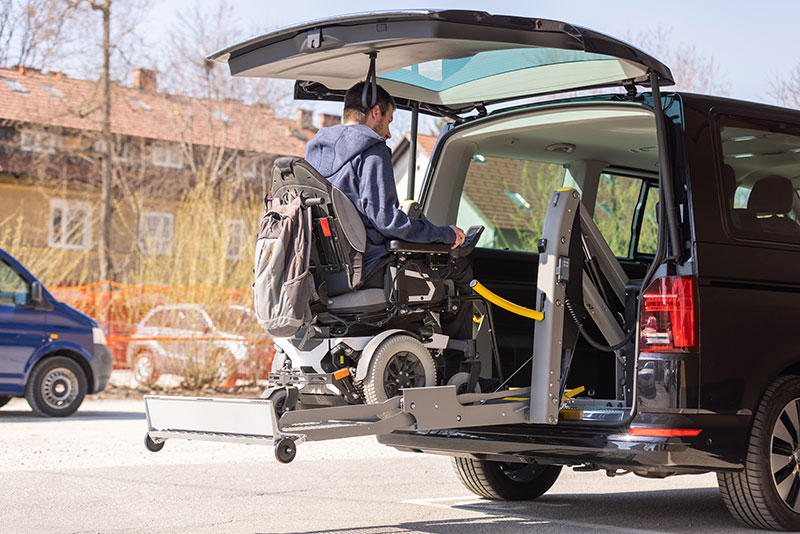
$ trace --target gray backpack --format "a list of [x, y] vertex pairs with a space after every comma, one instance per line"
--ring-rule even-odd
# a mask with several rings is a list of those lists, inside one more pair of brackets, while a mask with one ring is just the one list
[[291, 337], [311, 318], [309, 306], [313, 288], [313, 276], [310, 271], [311, 251], [311, 214], [298, 197], [283, 205], [278, 198], [267, 199], [265, 213], [259, 225], [255, 251], [255, 278], [253, 286], [255, 314], [259, 323], [270, 336], [277, 337]]

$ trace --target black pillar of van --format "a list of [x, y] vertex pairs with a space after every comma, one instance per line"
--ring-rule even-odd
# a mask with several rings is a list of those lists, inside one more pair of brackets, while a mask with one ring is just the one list
[[[649, 76], [653, 99], [653, 105], [656, 122], [658, 145], [660, 188], [666, 221], [668, 241], [669, 245], [668, 254], [662, 261], [680, 259], [682, 250], [679, 240], [679, 236], [675, 214], [675, 205], [671, 161], [669, 155], [667, 129], [660, 93], [659, 74], [650, 69]], [[654, 263], [658, 263], [660, 258], [656, 257]]]

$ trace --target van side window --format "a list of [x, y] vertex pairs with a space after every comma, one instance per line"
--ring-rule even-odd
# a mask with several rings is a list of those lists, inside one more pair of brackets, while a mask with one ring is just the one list
[[721, 153], [721, 194], [729, 227], [734, 235], [745, 238], [800, 244], [800, 198], [797, 193], [800, 182], [800, 127], [790, 124], [743, 117], [723, 116], [717, 118], [717, 123]]
[[24, 306], [30, 303], [30, 286], [24, 278], [20, 274], [4, 261], [0, 261], [0, 305], [13, 306]]
[[630, 257], [630, 247], [632, 239], [633, 218], [640, 196], [644, 181], [641, 179], [607, 173], [602, 173], [600, 177], [594, 211], [594, 221], [616, 257], [625, 258]]
[[469, 165], [458, 212], [457, 225], [465, 229], [473, 225], [482, 225], [486, 227], [478, 246], [488, 248], [532, 252], [537, 252], [537, 239], [540, 239], [548, 204], [553, 192], [563, 185], [565, 170], [561, 165], [518, 159], [479, 155], [475, 155]]
[[658, 219], [656, 209], [659, 199], [659, 188], [656, 186], [651, 186], [647, 188], [644, 208], [636, 250], [636, 254], [655, 254], [657, 246], [658, 230]]

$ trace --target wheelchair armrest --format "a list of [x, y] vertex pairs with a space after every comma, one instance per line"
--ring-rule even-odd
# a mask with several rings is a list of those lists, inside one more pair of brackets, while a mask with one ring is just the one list
[[397, 240], [390, 240], [387, 247], [390, 252], [397, 253], [428, 253], [449, 254], [452, 245], [440, 243], [419, 243], [405, 242]]

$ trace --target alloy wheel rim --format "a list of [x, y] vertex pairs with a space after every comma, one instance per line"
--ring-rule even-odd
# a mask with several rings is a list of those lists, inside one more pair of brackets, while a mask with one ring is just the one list
[[800, 398], [795, 398], [786, 404], [775, 421], [770, 441], [770, 469], [776, 490], [786, 506], [796, 513], [800, 513]]
[[70, 370], [66, 368], [55, 368], [49, 372], [43, 381], [41, 387], [41, 394], [44, 401], [50, 408], [60, 409], [70, 405], [74, 401], [78, 394], [79, 389], [77, 376]]
[[422, 363], [418, 357], [412, 353], [407, 351], [402, 351], [393, 355], [387, 363], [384, 373], [384, 388], [387, 395], [390, 398], [396, 395], [400, 389], [405, 388], [421, 387], [425, 385], [425, 372]]
[[541, 474], [545, 467], [537, 464], [500, 463], [500, 470], [511, 480], [518, 483], [526, 483], [531, 482], [537, 478]]

